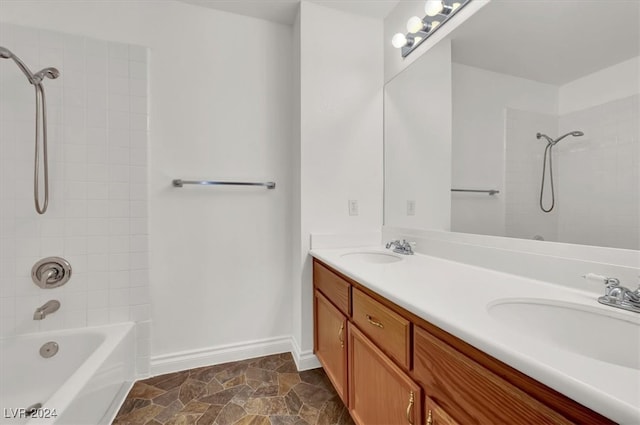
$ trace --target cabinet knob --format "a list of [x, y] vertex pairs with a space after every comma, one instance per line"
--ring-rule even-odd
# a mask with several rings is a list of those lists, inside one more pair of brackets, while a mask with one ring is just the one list
[[407, 407], [406, 413], [406, 417], [407, 421], [410, 425], [414, 425], [413, 416], [413, 408], [415, 399], [414, 392], [410, 391], [409, 403]]
[[382, 329], [383, 328], [384, 328], [383, 324], [381, 322], [374, 320], [375, 319], [371, 316], [367, 314], [366, 317], [368, 322], [373, 325]]
[[344, 340], [343, 336], [344, 326], [344, 322], [343, 322], [340, 327], [338, 334], [338, 339], [340, 342], [341, 349], [342, 348], [344, 348]]
[[432, 416], [432, 412], [430, 408], [428, 411], [427, 421], [426, 419], [426, 425], [432, 425], [434, 424]]

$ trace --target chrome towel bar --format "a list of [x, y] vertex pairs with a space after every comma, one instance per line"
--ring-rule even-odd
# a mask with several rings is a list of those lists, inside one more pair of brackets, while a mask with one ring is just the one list
[[463, 192], [482, 193], [487, 193], [491, 195], [499, 194], [501, 192], [498, 190], [493, 189], [487, 190], [483, 190], [465, 189], [451, 189], [451, 192]]
[[183, 185], [191, 184], [194, 185], [224, 185], [247, 186], [262, 186], [268, 189], [275, 189], [277, 183], [273, 182], [234, 182], [212, 181], [188, 180], [177, 179], [173, 179], [172, 183], [174, 187], [183, 187]]

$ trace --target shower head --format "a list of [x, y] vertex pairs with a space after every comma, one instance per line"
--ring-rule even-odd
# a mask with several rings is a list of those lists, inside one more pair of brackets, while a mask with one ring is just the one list
[[10, 50], [0, 46], [0, 58], [7, 59], [14, 57]]
[[552, 145], [554, 145], [558, 143], [558, 142], [566, 137], [570, 136], [577, 137], [583, 136], [585, 134], [581, 131], [572, 131], [561, 136], [552, 142]]
[[42, 80], [36, 81], [33, 74], [25, 64], [15, 55], [8, 49], [0, 46], [0, 58], [8, 59], [12, 59], [17, 65], [25, 75], [30, 83], [36, 85]]
[[581, 131], [572, 131], [561, 136], [554, 140], [553, 140], [549, 137], [546, 135], [541, 133], [537, 133], [536, 136], [537, 139], [544, 138], [546, 139], [548, 143], [552, 146], [556, 144], [561, 140], [568, 136], [579, 137], [584, 135], [585, 134]]
[[45, 78], [54, 79], [58, 78], [60, 75], [60, 73], [58, 69], [52, 67], [48, 67], [41, 70], [34, 74], [33, 78], [39, 82], [40, 82]]

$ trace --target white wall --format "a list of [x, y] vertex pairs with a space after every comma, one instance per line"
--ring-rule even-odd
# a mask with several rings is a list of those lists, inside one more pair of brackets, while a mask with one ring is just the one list
[[[1, 23], [0, 28], [0, 45], [9, 48], [34, 71], [51, 66], [60, 70], [60, 78], [44, 82], [47, 102], [49, 177], [49, 209], [41, 216], [35, 212], [33, 197], [34, 111], [35, 107], [34, 92], [21, 71], [11, 60], [0, 61], [0, 153], [0, 336], [132, 321], [138, 322], [138, 372], [144, 374], [148, 372], [150, 307], [148, 280], [147, 206], [147, 50], [142, 47]], [[31, 281], [31, 268], [38, 260], [51, 256], [64, 257], [72, 266], [71, 280], [61, 287], [43, 290]], [[52, 299], [61, 301], [61, 309], [40, 321], [33, 320], [34, 310]], [[40, 172], [40, 200], [44, 199], [41, 167]]]
[[575, 80], [560, 87], [558, 111], [561, 115], [599, 105], [636, 94], [640, 94], [640, 56], [609, 67]]
[[[152, 352], [153, 356], [289, 335], [291, 331], [290, 250], [291, 144], [291, 27], [170, 1], [83, 2], [61, 1], [2, 1], [0, 20], [150, 47], [150, 256], [153, 329]], [[170, 188], [172, 178], [248, 180], [273, 180], [278, 184], [276, 190], [242, 188], [186, 187], [182, 189]]]
[[[427, 229], [449, 230], [451, 219], [451, 142], [452, 138], [451, 47], [449, 40], [443, 40], [426, 53], [408, 69], [385, 85], [385, 124], [384, 133], [385, 179], [384, 220], [387, 225]], [[414, 202], [415, 209], [409, 212], [408, 202]]]
[[[505, 184], [504, 180], [505, 166], [505, 109], [510, 108], [546, 114], [557, 114], [558, 89], [554, 86], [490, 71], [457, 63], [453, 63], [453, 144], [452, 183], [455, 188], [478, 189], [501, 189], [501, 194], [492, 196], [468, 193], [452, 193], [452, 230], [457, 232], [505, 235]], [[536, 142], [534, 133], [532, 143]]]
[[[382, 151], [383, 101], [382, 90], [383, 80], [382, 21], [335, 10], [303, 0], [300, 14], [301, 89], [300, 164], [301, 233], [299, 243], [302, 261], [294, 266], [299, 279], [293, 285], [300, 285], [300, 308], [294, 310], [294, 323], [301, 322], [301, 329], [293, 335], [303, 355], [309, 353], [313, 345], [312, 324], [311, 260], [307, 254], [311, 233], [334, 233], [378, 231], [382, 223]], [[358, 200], [359, 216], [348, 216], [348, 200]]]

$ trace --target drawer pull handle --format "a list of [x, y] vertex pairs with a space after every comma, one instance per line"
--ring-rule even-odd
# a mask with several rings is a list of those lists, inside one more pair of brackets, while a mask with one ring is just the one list
[[372, 316], [368, 315], [366, 315], [367, 321], [371, 324], [382, 329], [384, 328], [383, 324], [381, 322], [374, 320]]
[[344, 348], [344, 340], [343, 335], [344, 327], [344, 323], [342, 323], [339, 330], [338, 335], [338, 339], [340, 342], [341, 349], [342, 348]]
[[430, 408], [428, 411], [428, 416], [426, 421], [426, 425], [432, 425], [434, 424], [432, 416], [432, 412]]
[[412, 425], [414, 424], [413, 420], [413, 416], [412, 412], [414, 404], [414, 392], [410, 391], [409, 403], [407, 407], [406, 414], [406, 418], [409, 424]]

